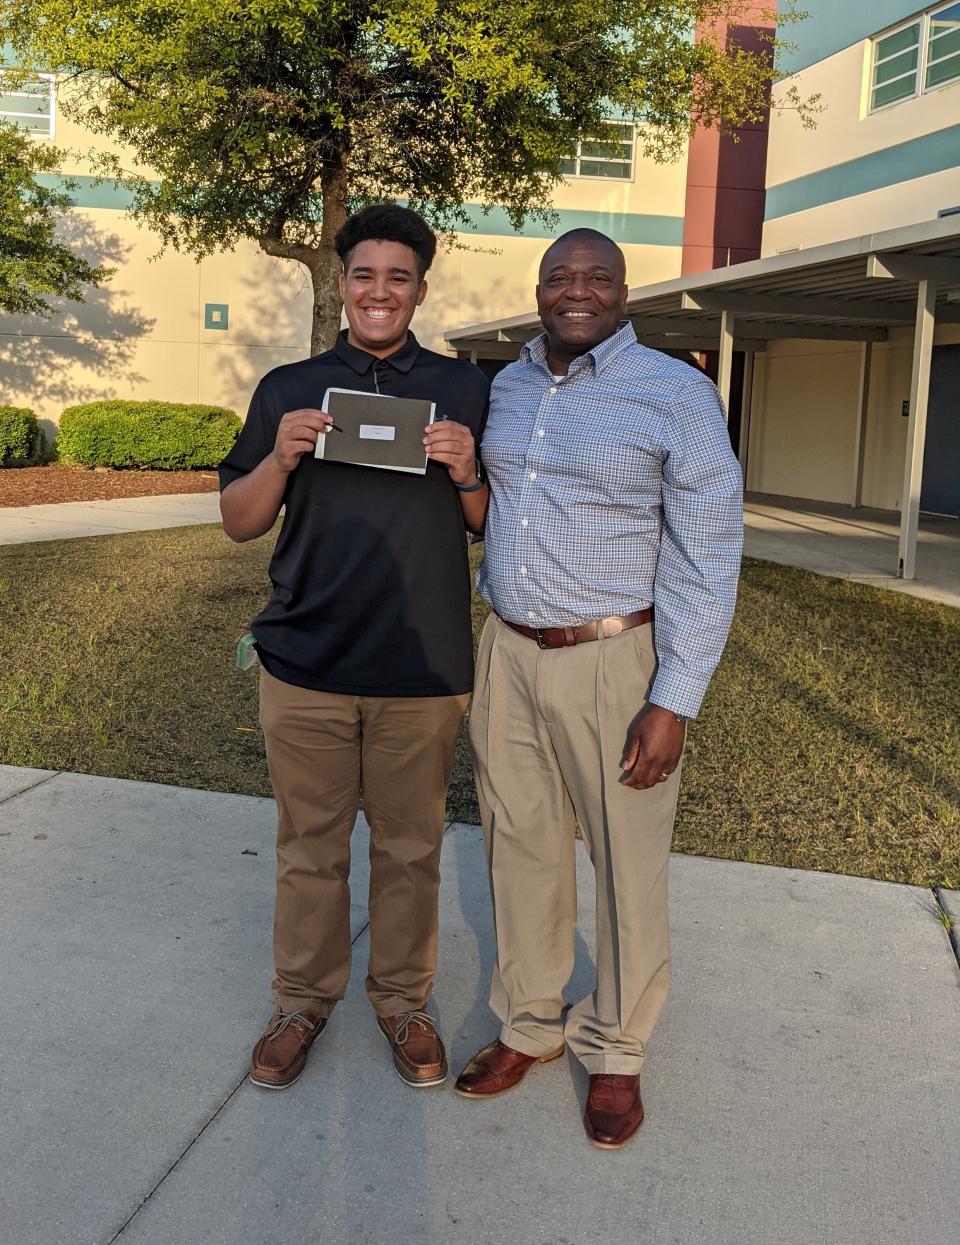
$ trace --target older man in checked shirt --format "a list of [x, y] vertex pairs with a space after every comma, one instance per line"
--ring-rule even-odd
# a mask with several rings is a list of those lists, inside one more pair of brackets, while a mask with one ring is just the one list
[[[625, 258], [613, 241], [592, 230], [576, 230], [555, 241], [543, 258], [536, 292], [545, 333], [523, 347], [520, 357], [495, 379], [481, 454], [492, 489], [478, 587], [493, 609], [481, 640], [470, 729], [494, 902], [498, 955], [489, 1002], [502, 1025], [498, 1039], [477, 1053], [457, 1079], [463, 1097], [485, 1099], [515, 1088], [534, 1064], [557, 1058], [568, 1045], [590, 1076], [584, 1124], [591, 1143], [617, 1149], [633, 1136], [644, 1116], [638, 1078], [647, 1043], [667, 994], [670, 976], [667, 871], [687, 719], [696, 716], [724, 646], [733, 613], [742, 544], [742, 483], [716, 388], [698, 370], [639, 344], [626, 314]], [[563, 992], [573, 969], [576, 915], [575, 827], [579, 821], [596, 874], [597, 986], [569, 1010]]]

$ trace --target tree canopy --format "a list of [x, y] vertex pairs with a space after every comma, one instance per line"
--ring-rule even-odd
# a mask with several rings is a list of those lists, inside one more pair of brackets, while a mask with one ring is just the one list
[[267, 253], [300, 261], [310, 271], [314, 290], [313, 350], [329, 345], [339, 326], [340, 308], [333, 237], [351, 209], [369, 202], [401, 199], [420, 212], [438, 229], [449, 231], [466, 222], [465, 204], [503, 207], [517, 229], [529, 213], [547, 215], [561, 163], [583, 136], [605, 137], [611, 116], [642, 122], [639, 141], [654, 157], [667, 160], [683, 149], [692, 123], [723, 128], [756, 121], [765, 111], [772, 74], [772, 54], [725, 43], [722, 31], [745, 5], [737, 0], [390, 0], [98, 0], [0, 0], [0, 32], [24, 66], [57, 69], [65, 78], [59, 106], [85, 127], [122, 145], [101, 160], [101, 172], [124, 180], [133, 195], [133, 212], [169, 245], [201, 256], [252, 237]]
[[45, 188], [37, 177], [57, 173], [61, 154], [54, 148], [34, 142], [10, 124], [0, 123], [0, 310], [10, 314], [31, 314], [48, 315], [53, 310], [48, 298], [56, 296], [82, 301], [84, 284], [100, 285], [110, 275], [106, 269], [93, 266], [56, 238], [57, 218], [70, 202], [68, 193]]

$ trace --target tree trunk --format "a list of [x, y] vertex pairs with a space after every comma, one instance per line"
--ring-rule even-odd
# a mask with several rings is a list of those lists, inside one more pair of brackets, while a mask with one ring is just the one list
[[347, 177], [345, 167], [341, 164], [337, 169], [322, 174], [321, 185], [323, 211], [319, 249], [314, 252], [315, 263], [310, 268], [313, 287], [313, 305], [311, 339], [311, 354], [315, 355], [332, 347], [340, 329], [342, 305], [338, 282], [341, 264], [334, 246], [335, 235], [347, 219]]
[[281, 228], [263, 234], [258, 241], [265, 254], [298, 261], [306, 267], [311, 277], [313, 296], [311, 327], [310, 355], [316, 355], [332, 347], [340, 329], [342, 306], [338, 283], [341, 265], [334, 246], [334, 237], [347, 218], [347, 177], [345, 165], [341, 162], [336, 168], [324, 171], [321, 182], [323, 212], [319, 244], [314, 246], [284, 241]]

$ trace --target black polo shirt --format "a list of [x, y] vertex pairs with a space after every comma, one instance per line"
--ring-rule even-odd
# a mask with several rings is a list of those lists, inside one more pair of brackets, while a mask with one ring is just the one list
[[[280, 680], [315, 690], [365, 696], [434, 696], [466, 693], [472, 686], [471, 592], [465, 531], [458, 494], [444, 465], [429, 461], [425, 476], [323, 461], [306, 454], [290, 475], [284, 495], [285, 515], [270, 567], [273, 595], [252, 626], [263, 667]], [[489, 384], [477, 367], [421, 348], [411, 332], [404, 347], [382, 360], [348, 344], [344, 330], [330, 352], [270, 371], [255, 391], [241, 435], [219, 468], [221, 490], [253, 469], [272, 451], [282, 414], [304, 407], [319, 408], [329, 386], [435, 401], [438, 414], [468, 426], [479, 443], [486, 414]]]

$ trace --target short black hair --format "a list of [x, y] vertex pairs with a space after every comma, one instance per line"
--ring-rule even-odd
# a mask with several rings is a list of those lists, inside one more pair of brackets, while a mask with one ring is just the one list
[[568, 231], [554, 240], [541, 257], [540, 271], [542, 271], [548, 257], [554, 249], [565, 243], [574, 242], [595, 242], [607, 247], [617, 255], [617, 264], [622, 267], [625, 280], [626, 266], [626, 260], [622, 250], [613, 239], [599, 231], [588, 227], [579, 227]]
[[350, 217], [335, 235], [334, 246], [346, 270], [352, 250], [360, 243], [366, 241], [387, 241], [400, 243], [410, 248], [417, 258], [419, 276], [421, 281], [433, 262], [437, 245], [436, 236], [420, 215], [410, 209], [391, 203], [383, 203], [365, 207]]

